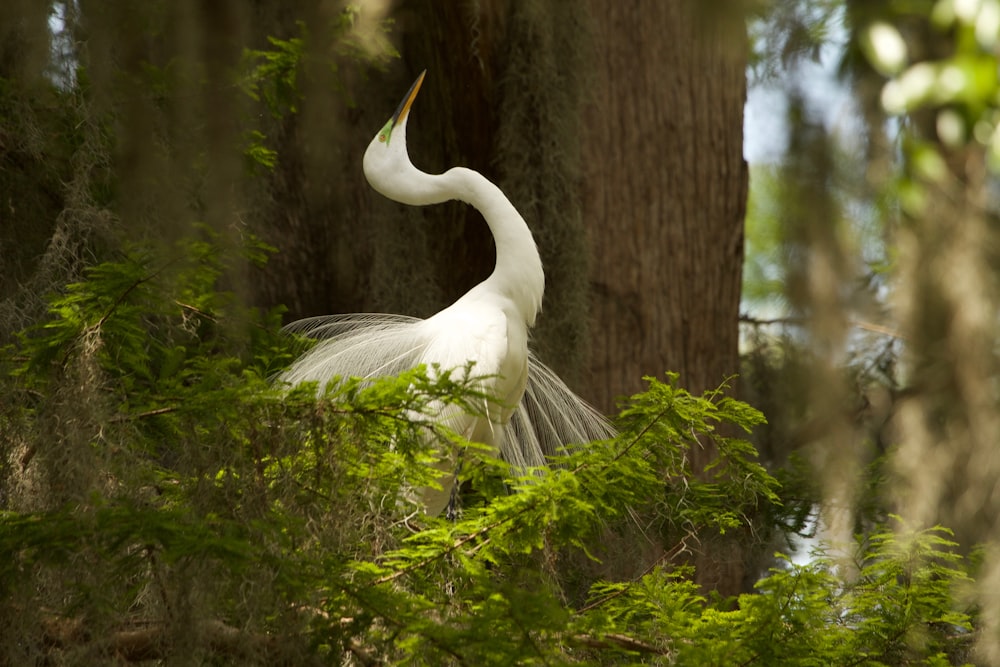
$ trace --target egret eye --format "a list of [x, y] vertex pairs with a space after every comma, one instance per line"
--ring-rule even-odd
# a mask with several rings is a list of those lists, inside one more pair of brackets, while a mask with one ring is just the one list
[[386, 140], [386, 136], [384, 133], [380, 133], [378, 137], [379, 142], [384, 143]]

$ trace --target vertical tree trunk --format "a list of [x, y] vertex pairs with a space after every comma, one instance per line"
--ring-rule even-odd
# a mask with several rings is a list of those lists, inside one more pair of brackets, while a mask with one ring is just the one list
[[[682, 385], [695, 392], [714, 387], [738, 370], [738, 314], [743, 252], [743, 228], [748, 174], [742, 155], [742, 124], [747, 60], [743, 22], [739, 13], [719, 7], [700, 13], [696, 4], [677, 0], [589, 0], [595, 24], [596, 79], [593, 102], [584, 124], [584, 208], [592, 249], [591, 380], [586, 393], [601, 409], [611, 410], [617, 397], [641, 390], [643, 375], [661, 376], [667, 370], [680, 372]], [[699, 559], [699, 582], [728, 594], [739, 590], [742, 569], [737, 555]], [[693, 452], [695, 469], [699, 469], [714, 453], [706, 450]]]

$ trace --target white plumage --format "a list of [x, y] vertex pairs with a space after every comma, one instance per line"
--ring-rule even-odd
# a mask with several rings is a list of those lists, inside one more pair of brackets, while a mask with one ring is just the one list
[[[372, 140], [363, 159], [365, 176], [373, 188], [388, 198], [408, 205], [429, 205], [455, 199], [474, 206], [485, 218], [496, 243], [496, 264], [491, 275], [450, 306], [426, 319], [380, 314], [357, 314], [305, 319], [288, 326], [291, 330], [323, 340], [300, 358], [280, 378], [291, 384], [314, 380], [322, 385], [338, 377], [372, 378], [398, 374], [421, 364], [447, 369], [461, 368], [474, 361], [472, 375], [483, 378], [479, 390], [492, 398], [479, 414], [470, 414], [450, 405], [435, 417], [469, 440], [493, 446], [510, 465], [521, 471], [546, 465], [546, 458], [564, 445], [609, 437], [613, 432], [606, 420], [582, 400], [528, 351], [528, 331], [540, 310], [544, 288], [542, 265], [532, 234], [521, 216], [497, 186], [476, 171], [457, 167], [437, 176], [420, 171], [410, 163], [406, 147], [407, 114], [425, 76], [421, 73], [391, 119]], [[454, 452], [442, 452], [438, 465], [443, 490], [425, 489], [421, 498], [428, 514], [439, 514], [447, 505], [457, 478], [458, 461]]]

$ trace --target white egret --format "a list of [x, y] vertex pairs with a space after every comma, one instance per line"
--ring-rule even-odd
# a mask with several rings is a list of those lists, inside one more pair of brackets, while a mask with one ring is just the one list
[[[540, 310], [544, 288], [543, 266], [533, 237], [523, 218], [497, 186], [476, 171], [456, 166], [437, 176], [416, 169], [407, 155], [406, 134], [408, 114], [425, 76], [421, 73], [393, 115], [372, 140], [363, 157], [364, 174], [372, 187], [387, 198], [409, 205], [430, 205], [458, 199], [471, 205], [482, 214], [495, 239], [496, 263], [492, 274], [445, 309], [426, 319], [380, 314], [364, 314], [311, 318], [288, 325], [291, 330], [324, 339], [292, 364], [281, 378], [291, 384], [315, 380], [322, 385], [338, 377], [371, 378], [396, 374], [422, 364], [443, 369], [461, 368], [473, 361], [472, 375], [482, 378], [479, 390], [491, 398], [478, 414], [470, 414], [451, 405], [436, 417], [466, 439], [493, 447], [517, 472], [540, 467], [563, 445], [610, 437], [612, 430], [606, 420], [582, 400], [528, 350], [528, 332]], [[443, 490], [425, 489], [421, 497], [427, 514], [438, 514], [448, 505], [461, 463], [454, 452], [442, 452], [437, 466]]]

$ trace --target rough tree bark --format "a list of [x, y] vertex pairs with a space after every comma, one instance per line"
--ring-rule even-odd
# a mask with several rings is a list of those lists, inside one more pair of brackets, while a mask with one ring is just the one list
[[[618, 397], [641, 390], [643, 375], [660, 376], [666, 370], [679, 372], [681, 384], [693, 392], [715, 387], [738, 370], [738, 314], [743, 253], [743, 228], [748, 176], [742, 153], [742, 126], [747, 57], [742, 16], [723, 7], [675, 0], [589, 0], [596, 28], [594, 97], [585, 121], [584, 146], [585, 181], [584, 208], [592, 249], [591, 379], [586, 393], [601, 409], [610, 410]], [[698, 557], [699, 583], [727, 594], [738, 592], [743, 573], [738, 551], [727, 546], [726, 554]], [[693, 452], [695, 470], [714, 454], [707, 449]]]

